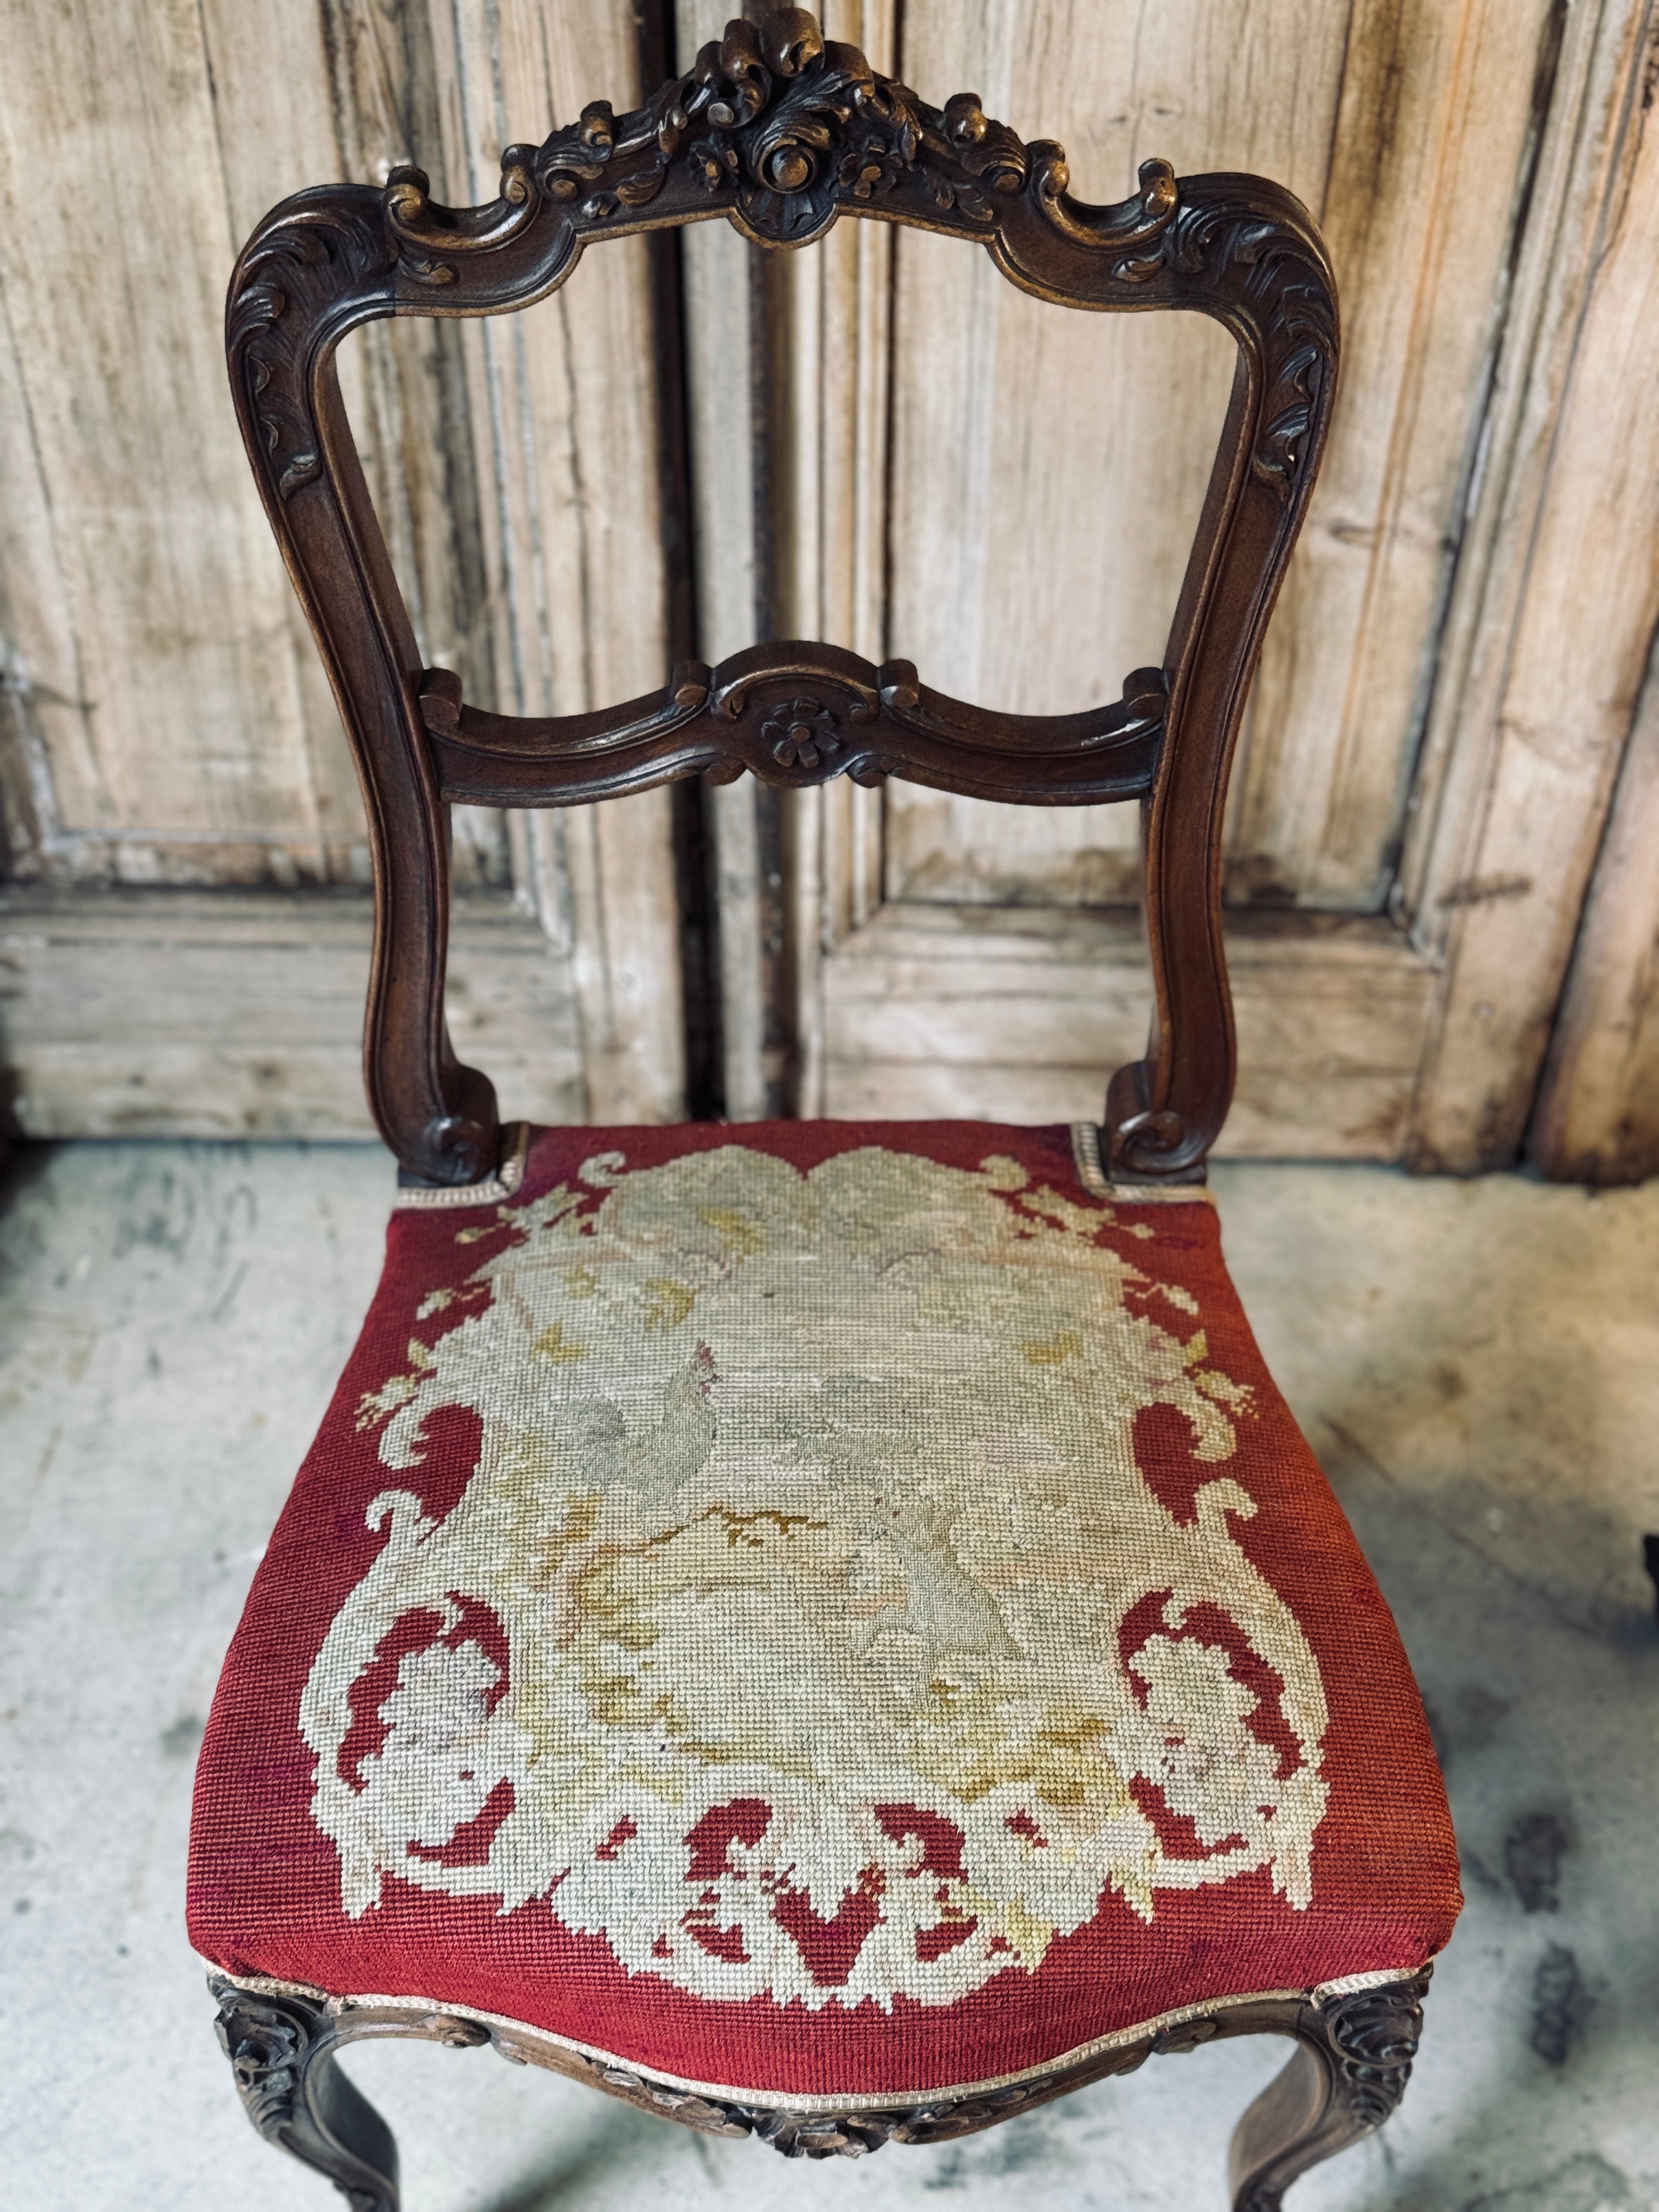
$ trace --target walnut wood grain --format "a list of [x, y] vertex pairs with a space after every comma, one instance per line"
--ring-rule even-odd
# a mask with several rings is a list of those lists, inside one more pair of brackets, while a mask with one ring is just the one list
[[[355, 2212], [398, 2212], [398, 2162], [394, 2139], [381, 2118], [332, 2063], [339, 2039], [329, 2006], [311, 1997], [275, 1992], [251, 1991], [215, 1979], [209, 1985], [219, 2005], [215, 2027], [249, 2120], [264, 2138], [330, 2179]], [[468, 2033], [465, 2040], [481, 2041], [482, 2034]]]
[[[1144, 163], [1135, 194], [1108, 208], [1074, 200], [1060, 147], [1023, 141], [964, 93], [933, 108], [793, 9], [737, 23], [637, 111], [619, 118], [600, 100], [540, 146], [507, 149], [497, 198], [474, 210], [439, 205], [418, 169], [394, 168], [386, 187], [327, 186], [285, 201], [256, 229], [232, 277], [227, 332], [233, 387], [254, 473], [339, 697], [366, 790], [380, 914], [364, 1053], [372, 1110], [407, 1174], [442, 1183], [476, 1181], [492, 1169], [500, 1130], [489, 1084], [454, 1059], [443, 1024], [447, 797], [549, 805], [708, 771], [811, 783], [840, 772], [907, 775], [950, 790], [1047, 805], [1139, 795], [1146, 808], [1146, 897], [1155, 1010], [1148, 1054], [1113, 1079], [1106, 1113], [1114, 1171], [1136, 1179], [1197, 1180], [1232, 1096], [1235, 1055], [1219, 915], [1221, 830], [1231, 757], [1261, 638], [1312, 488], [1334, 398], [1339, 342], [1334, 281], [1315, 225], [1295, 198], [1268, 181], [1232, 174], [1176, 179], [1165, 162]], [[1049, 721], [985, 714], [825, 647], [769, 648], [746, 668], [745, 704], [725, 714], [726, 672], [674, 671], [662, 696], [597, 716], [519, 726], [477, 714], [422, 671], [340, 405], [332, 356], [349, 330], [384, 315], [459, 316], [512, 311], [556, 289], [589, 245], [636, 232], [723, 216], [762, 246], [801, 246], [847, 215], [911, 225], [980, 243], [1011, 281], [1043, 300], [1093, 312], [1196, 311], [1223, 322], [1239, 348], [1232, 400], [1165, 658], [1162, 741], [1101, 713]], [[1010, 568], [1041, 601], [1026, 549]]]
[[599, 714], [543, 719], [503, 717], [466, 707], [450, 671], [426, 671], [420, 704], [445, 799], [500, 805], [569, 805], [696, 775], [724, 783], [748, 770], [767, 783], [803, 789], [848, 775], [866, 786], [892, 775], [973, 796], [1038, 805], [1084, 805], [1147, 795], [1152, 789], [1168, 697], [1161, 669], [1134, 671], [1118, 704], [1073, 716], [1030, 717], [986, 713], [921, 685], [912, 663], [894, 660], [878, 668], [840, 647], [793, 641], [750, 648], [711, 668], [693, 660], [678, 665], [663, 691]]
[[336, 2052], [351, 2041], [392, 2038], [471, 2047], [488, 2042], [511, 2063], [539, 2065], [702, 2133], [757, 2138], [789, 2158], [859, 2157], [891, 2142], [932, 2146], [978, 2132], [1091, 2083], [1134, 2072], [1151, 2057], [1188, 2054], [1212, 2041], [1265, 2033], [1294, 2039], [1299, 2048], [1286, 2068], [1247, 2111], [1234, 2136], [1229, 2168], [1233, 2212], [1278, 2212], [1285, 2189], [1303, 2172], [1381, 2126], [1398, 2105], [1412, 2069], [1431, 1967], [1418, 1974], [1346, 1995], [1272, 1995], [1217, 2007], [1014, 2081], [911, 2100], [797, 2108], [661, 2081], [645, 2069], [588, 2053], [529, 2027], [431, 2006], [250, 1987], [213, 1975], [209, 1986], [219, 2006], [217, 2029], [251, 2120], [264, 2136], [330, 2177], [357, 2212], [397, 2212], [397, 2154], [386, 2124], [334, 2069]]
[[1288, 2065], [1243, 2114], [1230, 2148], [1230, 2179], [1234, 2212], [1279, 2212], [1285, 2190], [1311, 2166], [1352, 2145], [1382, 2124], [1396, 2109], [1409, 2079], [1421, 2032], [1423, 2003], [1432, 1970], [1426, 1968], [1419, 1975], [1382, 1986], [1356, 1991], [1322, 2005], [1303, 2004], [1289, 2029], [1299, 2046]]

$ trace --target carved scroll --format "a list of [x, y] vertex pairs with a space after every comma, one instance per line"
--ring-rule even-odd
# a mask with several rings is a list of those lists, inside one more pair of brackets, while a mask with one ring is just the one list
[[1299, 2008], [1292, 2030], [1301, 2047], [1285, 2070], [1246, 2112], [1235, 2133], [1229, 2159], [1234, 2212], [1280, 2212], [1284, 2192], [1299, 2175], [1380, 2127], [1396, 2109], [1409, 2079], [1422, 2028], [1423, 2002], [1432, 1972], [1427, 1966], [1414, 1976]]
[[1031, 804], [1090, 804], [1146, 795], [1152, 787], [1167, 700], [1162, 671], [1135, 671], [1119, 704], [1078, 715], [1028, 718], [982, 713], [920, 684], [913, 664], [895, 660], [879, 668], [835, 647], [792, 644], [751, 648], [711, 669], [696, 661], [679, 665], [664, 691], [599, 714], [540, 720], [501, 717], [465, 706], [451, 672], [427, 671], [419, 701], [446, 799], [498, 805], [572, 805], [695, 775], [727, 782], [748, 769], [765, 782], [799, 789], [848, 775], [867, 786], [891, 775], [976, 797]]
[[[245, 2111], [260, 2136], [331, 2179], [354, 2212], [398, 2212], [396, 2143], [382, 2119], [333, 2064], [337, 2036], [335, 2014], [325, 2000], [247, 1990], [216, 1978], [209, 1984], [219, 2007], [215, 2029], [228, 2060]], [[481, 2030], [468, 2039], [483, 2041]]]
[[[751, 2136], [790, 2158], [860, 2157], [889, 2143], [937, 2144], [982, 2130], [1085, 2085], [1135, 2071], [1151, 2057], [1188, 2054], [1215, 2040], [1265, 2033], [1294, 2038], [1302, 2047], [1286, 2071], [1246, 2114], [1233, 2142], [1235, 2212], [1277, 2212], [1282, 2191], [1298, 2174], [1381, 2124], [1400, 2101], [1415, 2050], [1429, 1969], [1417, 1975], [1324, 2002], [1294, 1994], [1236, 1999], [1000, 2086], [841, 2109], [797, 2109], [669, 2082], [529, 2027], [380, 1999], [269, 1994], [213, 1977], [220, 2040], [232, 2059], [246, 2110], [262, 2135], [329, 2175], [366, 2212], [395, 2212], [396, 2151], [384, 2125], [332, 2068], [333, 2052], [351, 2041], [392, 2037], [468, 2047], [489, 2042], [511, 2063], [540, 2065], [697, 2131], [732, 2137]], [[343, 2088], [349, 2109], [331, 2101]]]
[[[1234, 1048], [1219, 912], [1219, 857], [1228, 768], [1263, 633], [1311, 490], [1334, 398], [1338, 345], [1334, 286], [1321, 240], [1304, 208], [1277, 185], [1235, 174], [1176, 179], [1166, 162], [1144, 163], [1134, 194], [1107, 208], [1074, 200], [1061, 148], [1022, 140], [966, 92], [933, 107], [793, 8], [738, 22], [639, 108], [620, 116], [599, 100], [539, 146], [507, 149], [498, 198], [477, 209], [443, 207], [418, 169], [394, 168], [382, 193], [348, 185], [301, 194], [271, 212], [246, 247], [232, 281], [226, 330], [233, 386], [252, 465], [331, 676], [365, 783], [380, 908], [366, 1032], [366, 1077], [377, 1122], [409, 1174], [441, 1183], [472, 1182], [492, 1172], [500, 1131], [490, 1086], [452, 1055], [441, 1019], [447, 904], [445, 799], [560, 805], [696, 773], [799, 784], [894, 775], [1029, 805], [1147, 798], [1146, 896], [1156, 1013], [1147, 1055], [1114, 1078], [1105, 1113], [1113, 1175], [1134, 1182], [1198, 1179], [1232, 1096]], [[928, 691], [897, 663], [879, 670], [822, 647], [793, 646], [712, 671], [682, 667], [663, 694], [592, 716], [519, 725], [465, 706], [438, 671], [424, 677], [338, 399], [331, 356], [345, 331], [374, 317], [477, 315], [526, 306], [565, 282], [586, 246], [633, 232], [721, 216], [763, 246], [801, 246], [844, 216], [906, 223], [981, 243], [1012, 281], [1042, 299], [1089, 311], [1188, 309], [1222, 320], [1239, 346], [1235, 392], [1164, 665], [1164, 693], [1155, 723], [1151, 679], [1141, 671], [1119, 705], [1046, 723], [983, 713]]]

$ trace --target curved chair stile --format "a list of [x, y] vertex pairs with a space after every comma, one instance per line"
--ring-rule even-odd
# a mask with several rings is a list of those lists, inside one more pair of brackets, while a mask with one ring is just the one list
[[[1198, 1180], [1232, 1097], [1235, 1052], [1218, 904], [1226, 780], [1251, 674], [1316, 474], [1334, 395], [1340, 339], [1334, 279], [1316, 228], [1299, 201], [1270, 181], [1232, 173], [1176, 179], [1167, 162], [1147, 161], [1133, 196], [1104, 209], [1073, 200], [1060, 147], [1022, 141], [963, 94], [935, 110], [792, 9], [757, 27], [738, 22], [636, 112], [619, 118], [601, 100], [539, 147], [506, 149], [499, 199], [471, 210], [438, 206], [418, 170], [395, 169], [384, 191], [343, 185], [302, 192], [272, 210], [244, 247], [231, 283], [226, 328], [232, 386], [254, 475], [335, 686], [367, 795], [380, 915], [366, 1030], [367, 1084], [379, 1127], [413, 1180], [471, 1183], [493, 1171], [500, 1135], [492, 1089], [452, 1054], [441, 1014], [448, 911], [445, 799], [565, 806], [698, 773], [809, 787], [839, 775], [910, 777], [968, 795], [1053, 805], [1138, 798], [1146, 808], [1146, 897], [1155, 1008], [1147, 1054], [1114, 1077], [1104, 1115], [1113, 1170], [1146, 1182]], [[981, 245], [1012, 283], [1045, 301], [1089, 312], [1195, 311], [1223, 322], [1239, 349], [1232, 397], [1162, 670], [1134, 672], [1120, 705], [1055, 719], [990, 714], [932, 693], [903, 662], [879, 670], [823, 646], [757, 647], [723, 670], [675, 669], [660, 696], [599, 715], [517, 722], [467, 707], [447, 672], [423, 670], [341, 405], [333, 356], [348, 331], [384, 316], [465, 317], [513, 312], [562, 285], [588, 247], [630, 234], [723, 216], [762, 246], [801, 246], [846, 216], [919, 227]]]

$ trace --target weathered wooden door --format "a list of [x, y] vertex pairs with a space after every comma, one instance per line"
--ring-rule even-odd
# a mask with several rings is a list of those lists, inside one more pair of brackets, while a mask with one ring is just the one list
[[[0, 890], [0, 1048], [13, 1121], [27, 1133], [325, 1134], [368, 1129], [356, 1051], [371, 916], [361, 804], [332, 700], [258, 501], [229, 407], [221, 334], [224, 291], [237, 247], [267, 208], [300, 186], [421, 161], [452, 203], [491, 198], [503, 143], [539, 137], [590, 97], [638, 98], [640, 29], [629, 0], [544, 7], [537, 0], [274, 0], [259, 7], [68, 8], [22, 0], [10, 10], [0, 89], [0, 792], [7, 850]], [[512, 325], [381, 324], [347, 342], [342, 371], [384, 527], [428, 659], [463, 670], [470, 693], [519, 713], [580, 710], [659, 683], [669, 652], [676, 565], [662, 468], [653, 268], [642, 241], [628, 240]], [[678, 911], [668, 797], [657, 794], [565, 817], [457, 814], [451, 1024], [460, 1053], [493, 1068], [511, 1111], [560, 1119], [664, 1119], [684, 1103]]]
[[[1319, 496], [1273, 627], [1236, 776], [1227, 887], [1243, 1072], [1230, 1149], [1480, 1167], [1531, 1150], [1549, 1170], [1619, 1177], [1659, 1165], [1658, 684], [1646, 676], [1659, 606], [1659, 155], [1652, 0], [828, 0], [826, 25], [936, 100], [969, 88], [1024, 135], [1063, 140], [1080, 195], [1116, 199], [1145, 156], [1285, 179], [1321, 216], [1344, 289], [1346, 381]], [[730, 0], [276, 0], [259, 9], [64, 9], [19, 0], [0, 87], [0, 1105], [26, 1133], [328, 1133], [366, 1127], [355, 1064], [368, 915], [358, 803], [334, 712], [236, 446], [217, 333], [234, 246], [267, 205], [301, 183], [419, 160], [453, 204], [491, 198], [499, 153], [719, 36]], [[349, 343], [349, 397], [424, 650], [508, 710], [572, 709], [647, 690], [690, 643], [714, 659], [769, 632], [906, 656], [955, 695], [1038, 711], [1113, 697], [1129, 668], [1158, 659], [1226, 386], [1225, 337], [1167, 318], [1085, 318], [1028, 301], [965, 246], [850, 222], [799, 255], [762, 254], [721, 224], [592, 257], [550, 302], [501, 324], [380, 325]], [[901, 787], [776, 798], [746, 783], [539, 817], [459, 817], [452, 1024], [516, 1114], [653, 1120], [684, 1111], [1092, 1115], [1111, 1066], [1139, 1051], [1146, 1006], [1127, 813], [994, 809]]]
[[[1479, 1166], [1512, 1158], [1527, 1126], [1659, 611], [1659, 410], [1639, 348], [1656, 339], [1650, 9], [1635, 0], [1565, 8], [1550, 0], [1261, 0], [1245, 9], [1181, 0], [846, 0], [826, 21], [936, 102], [969, 88], [1024, 136], [1060, 139], [1082, 198], [1115, 200], [1152, 154], [1187, 172], [1241, 167], [1286, 180], [1321, 216], [1344, 293], [1345, 383], [1322, 486], [1272, 632], [1235, 776], [1227, 880], [1243, 1079], [1224, 1151]], [[1168, 318], [1088, 318], [1030, 301], [957, 242], [851, 224], [770, 270], [729, 236], [689, 239], [688, 319], [706, 646], [726, 652], [764, 625], [915, 660], [925, 679], [988, 706], [1057, 713], [1115, 697], [1128, 670], [1160, 659], [1231, 374], [1225, 333]], [[842, 787], [778, 805], [740, 786], [718, 798], [730, 1110], [872, 1115], [1097, 1115], [1108, 1072], [1140, 1051], [1146, 1018], [1132, 810], [1009, 810], [893, 783], [878, 797]], [[1629, 772], [1620, 884], [1626, 1041], [1589, 1094], [1568, 1009], [1540, 1126], [1577, 1097], [1579, 1166], [1596, 1172], [1642, 1055], [1654, 896], [1634, 888], [1630, 844], [1655, 779]], [[681, 0], [682, 53], [719, 30], [720, 0]], [[754, 440], [738, 395], [746, 375], [758, 402]]]

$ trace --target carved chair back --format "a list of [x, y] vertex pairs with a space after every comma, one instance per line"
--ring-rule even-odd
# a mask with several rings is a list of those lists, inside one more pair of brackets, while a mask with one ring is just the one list
[[[499, 198], [473, 210], [435, 204], [418, 169], [394, 169], [385, 188], [334, 185], [298, 193], [263, 221], [239, 258], [228, 299], [227, 353], [241, 428], [266, 508], [329, 671], [363, 785], [378, 903], [364, 1049], [370, 1108], [407, 1178], [458, 1185], [493, 1173], [501, 1140], [493, 1086], [453, 1054], [442, 1011], [447, 928], [447, 803], [566, 807], [697, 775], [805, 788], [846, 773], [864, 784], [897, 775], [974, 797], [1047, 805], [1139, 800], [1154, 1014], [1147, 1054], [1114, 1076], [1104, 1109], [1111, 1174], [1126, 1181], [1196, 1181], [1231, 1103], [1236, 1054], [1219, 916], [1221, 835], [1230, 761], [1265, 628], [1309, 500], [1334, 399], [1339, 338], [1334, 282], [1319, 232], [1297, 199], [1273, 183], [1232, 173], [1176, 179], [1167, 162], [1144, 163], [1135, 195], [1108, 208], [1074, 200], [1060, 145], [1021, 141], [965, 93], [933, 109], [793, 8], [739, 22], [630, 115], [597, 100], [541, 145], [505, 150]], [[423, 667], [342, 406], [334, 356], [349, 331], [380, 317], [483, 315], [522, 308], [563, 283], [590, 243], [722, 216], [761, 246], [802, 246], [845, 216], [909, 224], [982, 245], [1009, 280], [1042, 300], [1092, 312], [1196, 311], [1224, 323], [1238, 346], [1231, 399], [1162, 667], [1131, 673], [1118, 702], [1063, 717], [988, 713], [929, 689], [908, 661], [875, 666], [839, 647], [801, 642], [756, 646], [713, 667], [682, 661], [659, 692], [602, 712], [548, 719], [506, 718], [468, 705], [453, 673]]]

